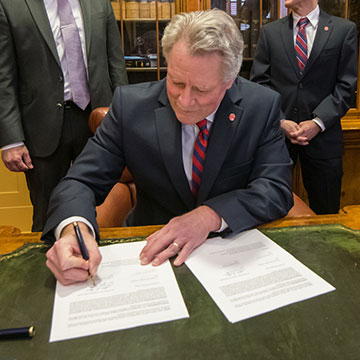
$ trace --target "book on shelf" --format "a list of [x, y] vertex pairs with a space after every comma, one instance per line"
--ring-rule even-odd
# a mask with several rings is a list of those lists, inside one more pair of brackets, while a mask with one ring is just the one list
[[[114, 14], [116, 19], [119, 20], [122, 18], [123, 20], [152, 19], [156, 20], [156, 4], [155, 0], [112, 0], [111, 2], [113, 9]], [[157, 16], [159, 20], [166, 19], [170, 19], [175, 13], [175, 0], [157, 0], [157, 8], [158, 12]]]
[[151, 67], [151, 65], [150, 58], [146, 56], [130, 55], [125, 55], [124, 58], [126, 66], [127, 67], [134, 67], [138, 68]]

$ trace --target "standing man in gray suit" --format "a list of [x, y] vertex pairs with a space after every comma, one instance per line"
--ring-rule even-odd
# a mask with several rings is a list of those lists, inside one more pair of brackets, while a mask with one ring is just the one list
[[354, 101], [357, 79], [358, 47], [356, 26], [353, 22], [327, 14], [320, 9], [317, 0], [286, 0], [284, 5], [293, 11], [286, 17], [266, 25], [262, 28], [251, 73], [251, 80], [273, 89], [282, 95], [282, 110], [284, 114], [281, 126], [286, 136], [290, 154], [294, 161], [300, 159], [304, 186], [307, 191], [311, 208], [318, 214], [335, 213], [339, 212], [342, 172], [343, 138], [340, 120], [345, 114]]
[[116, 87], [127, 83], [126, 70], [122, 52], [120, 35], [110, 2], [106, 0], [0, 0], [0, 144], [4, 164], [11, 171], [24, 171], [34, 209], [32, 231], [41, 231], [45, 222], [49, 197], [54, 187], [66, 173], [71, 164], [83, 148], [91, 134], [88, 125], [88, 118], [92, 108], [110, 105], [113, 92]]

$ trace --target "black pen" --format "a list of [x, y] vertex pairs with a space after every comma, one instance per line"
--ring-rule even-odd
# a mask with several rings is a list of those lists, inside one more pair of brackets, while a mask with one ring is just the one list
[[7, 339], [26, 338], [32, 338], [35, 334], [35, 328], [34, 326], [30, 326], [28, 327], [14, 328], [4, 329], [0, 329], [0, 339]]
[[[73, 225], [75, 233], [80, 249], [82, 257], [87, 261], [89, 260], [89, 256], [88, 251], [85, 244], [80, 228], [77, 222], [73, 222]], [[93, 277], [90, 273], [89, 268], [88, 270], [89, 278], [93, 285], [95, 286], [95, 282]]]

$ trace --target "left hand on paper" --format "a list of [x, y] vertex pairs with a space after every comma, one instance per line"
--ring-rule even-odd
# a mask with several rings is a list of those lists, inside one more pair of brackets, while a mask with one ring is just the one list
[[89, 255], [89, 261], [84, 260], [81, 255], [80, 249], [75, 235], [74, 233], [72, 224], [70, 224], [63, 229], [61, 236], [46, 253], [47, 259], [46, 264], [53, 273], [58, 281], [63, 285], [68, 285], [87, 280], [89, 276], [88, 271], [89, 270], [92, 276], [96, 275], [97, 270], [102, 258], [96, 241], [93, 236], [89, 232], [87, 227], [84, 223], [79, 223]]
[[213, 210], [207, 206], [201, 206], [183, 215], [173, 218], [162, 228], [147, 238], [147, 244], [141, 252], [140, 256], [141, 264], [144, 265], [151, 263], [155, 266], [162, 264], [166, 260], [178, 254], [174, 262], [176, 266], [181, 265], [187, 258], [193, 250], [205, 242], [210, 232], [218, 230], [221, 225], [221, 217]]

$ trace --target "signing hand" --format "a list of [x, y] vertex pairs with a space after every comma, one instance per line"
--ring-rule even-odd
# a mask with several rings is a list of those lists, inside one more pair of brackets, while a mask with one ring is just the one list
[[89, 232], [87, 227], [84, 223], [79, 223], [80, 228], [89, 254], [89, 261], [85, 261], [82, 257], [75, 234], [74, 233], [72, 224], [67, 225], [63, 230], [60, 237], [48, 251], [46, 255], [47, 257], [46, 265], [53, 273], [59, 282], [64, 285], [67, 285], [86, 280], [88, 279], [88, 269], [93, 277], [96, 275], [97, 270], [102, 258], [96, 241], [93, 236]]
[[155, 266], [162, 264], [166, 260], [174, 255], [178, 254], [174, 262], [176, 266], [180, 265], [185, 261], [192, 251], [200, 245], [205, 242], [210, 232], [220, 229], [221, 223], [221, 217], [213, 210], [207, 206], [201, 206], [181, 216], [176, 217], [170, 220], [168, 224], [147, 238], [147, 244], [141, 252], [140, 256], [141, 264], [144, 265], [151, 263]]
[[26, 171], [33, 168], [32, 162], [29, 154], [28, 150], [25, 145], [21, 145], [7, 150], [2, 150], [2, 159], [5, 165], [10, 171], [19, 172]]

